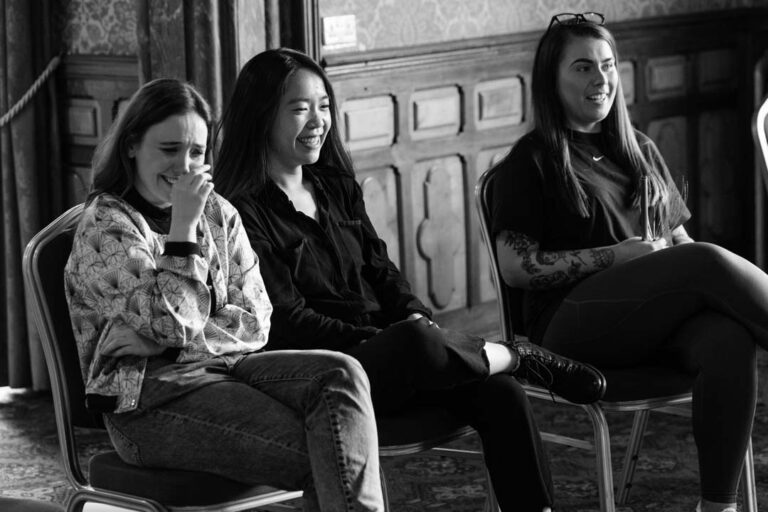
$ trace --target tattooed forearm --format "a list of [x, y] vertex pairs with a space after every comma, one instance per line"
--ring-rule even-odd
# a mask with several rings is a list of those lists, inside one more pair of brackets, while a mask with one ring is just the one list
[[559, 271], [548, 275], [543, 275], [535, 277], [530, 280], [530, 289], [543, 290], [564, 286], [570, 282], [570, 277], [564, 272]]
[[599, 248], [600, 249], [590, 249], [590, 255], [591, 255], [596, 267], [599, 269], [604, 269], [610, 267], [613, 263], [615, 258], [615, 254], [612, 250]]
[[536, 242], [534, 240], [524, 234], [511, 231], [505, 231], [504, 244], [512, 248], [517, 254], [522, 255], [527, 253], [529, 248]]
[[549, 289], [563, 286], [577, 282], [594, 273], [614, 265], [615, 254], [612, 248], [608, 247], [562, 250], [541, 250], [537, 241], [523, 234], [510, 231], [501, 232], [497, 239], [501, 270], [503, 278], [510, 286], [533, 289]]
[[525, 272], [532, 275], [542, 272], [540, 268], [536, 266], [532, 260], [531, 255], [528, 251], [522, 254], [522, 267]]

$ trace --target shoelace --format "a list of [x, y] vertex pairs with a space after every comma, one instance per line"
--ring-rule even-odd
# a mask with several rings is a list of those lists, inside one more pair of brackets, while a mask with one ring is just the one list
[[[529, 372], [538, 379], [549, 393], [553, 403], [557, 403], [554, 394], [551, 389], [552, 384], [554, 381], [554, 376], [549, 368], [534, 357], [529, 357], [523, 359], [527, 373]], [[539, 370], [542, 370], [541, 374]], [[546, 377], [542, 373], [546, 374]]]

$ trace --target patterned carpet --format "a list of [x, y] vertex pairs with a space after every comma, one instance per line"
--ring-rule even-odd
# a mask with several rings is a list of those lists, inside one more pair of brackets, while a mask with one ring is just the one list
[[[64, 504], [70, 493], [59, 460], [56, 434], [50, 396], [46, 394], [12, 391], [0, 389], [0, 497], [27, 498]], [[692, 512], [698, 495], [696, 457], [687, 419], [654, 413], [651, 418], [641, 454], [629, 505], [619, 509], [623, 512], [656, 511]], [[444, 512], [478, 512], [483, 509], [485, 486], [483, 466], [479, 460], [460, 456], [427, 453], [387, 459], [383, 463], [388, 479], [392, 510], [398, 512], [437, 511]], [[557, 512], [590, 512], [599, 510], [592, 452], [549, 444], [548, 448], [557, 492]], [[589, 436], [591, 429], [588, 419], [576, 408], [558, 407], [536, 400], [536, 409], [543, 430]], [[753, 435], [759, 507], [768, 511], [768, 408], [760, 404]], [[615, 414], [608, 417], [612, 434], [615, 466], [619, 468], [631, 425], [630, 414]], [[109, 446], [108, 438], [97, 432], [84, 432], [84, 457]], [[477, 448], [477, 438], [470, 437], [453, 444], [457, 448]], [[300, 510], [300, 504], [289, 504], [268, 508], [274, 512]]]

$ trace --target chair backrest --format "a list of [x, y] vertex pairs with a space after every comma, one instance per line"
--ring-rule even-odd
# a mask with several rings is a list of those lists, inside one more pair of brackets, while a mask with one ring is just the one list
[[498, 301], [501, 336], [503, 340], [510, 340], [522, 336], [523, 314], [523, 290], [507, 286], [502, 279], [496, 249], [496, 240], [490, 235], [491, 215], [490, 207], [493, 203], [493, 179], [499, 168], [494, 166], [481, 175], [475, 187], [475, 197], [482, 237], [485, 243], [488, 252], [491, 265], [491, 274], [496, 291]]
[[100, 416], [90, 413], [85, 407], [85, 395], [76, 344], [71, 325], [64, 289], [63, 270], [71, 250], [74, 232], [84, 207], [80, 204], [69, 209], [35, 235], [28, 243], [23, 256], [22, 269], [30, 311], [39, 334], [50, 378], [60, 444], [68, 477], [74, 485], [84, 485], [86, 481], [80, 469], [73, 426], [96, 428], [103, 427]]
[[752, 128], [753, 136], [762, 156], [763, 164], [761, 164], [763, 180], [762, 181], [768, 192], [768, 127], [766, 123], [768, 120], [768, 97], [766, 97], [758, 109], [753, 118]]

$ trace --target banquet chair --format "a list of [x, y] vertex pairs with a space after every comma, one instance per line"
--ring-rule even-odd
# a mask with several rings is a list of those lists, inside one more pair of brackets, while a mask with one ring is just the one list
[[768, 116], [768, 95], [763, 101], [753, 116], [752, 128], [753, 138], [758, 149], [762, 161], [757, 163], [761, 169], [762, 182], [767, 193], [768, 191], [768, 135], [767, 137], [768, 127], [766, 124]]
[[[179, 510], [200, 512], [209, 511], [234, 512], [253, 509], [301, 497], [302, 491], [288, 491], [265, 486], [250, 486], [211, 473], [139, 467], [124, 463], [113, 449], [98, 453], [90, 458], [87, 471], [82, 467], [77, 442], [78, 429], [105, 429], [100, 416], [86, 410], [84, 390], [76, 347], [64, 292], [63, 270], [71, 250], [73, 235], [83, 209], [81, 204], [67, 210], [32, 238], [25, 249], [22, 265], [25, 287], [31, 315], [38, 330], [50, 377], [59, 442], [64, 470], [74, 492], [67, 506], [68, 512], [80, 512], [86, 505], [99, 504], [143, 512], [155, 512]], [[448, 443], [476, 432], [440, 408], [423, 407], [406, 410], [398, 414], [377, 418], [379, 430], [380, 457], [391, 457], [431, 450], [443, 450], [459, 456], [482, 456], [481, 452], [459, 450], [442, 447]], [[488, 480], [488, 497], [485, 510], [494, 512], [498, 509]], [[381, 477], [387, 511], [390, 505], [383, 470]]]
[[[599, 497], [601, 512], [615, 512], [617, 503], [623, 506], [628, 500], [633, 478], [650, 412], [655, 411], [690, 417], [691, 392], [694, 377], [674, 368], [666, 366], [639, 366], [625, 369], [600, 369], [606, 378], [607, 386], [603, 400], [590, 404], [574, 404], [541, 387], [525, 384], [524, 388], [529, 397], [553, 401], [559, 405], [579, 407], [587, 414], [593, 426], [593, 437], [591, 441], [554, 433], [541, 433], [544, 439], [550, 442], [595, 450]], [[484, 172], [475, 186], [475, 197], [481, 231], [489, 256], [490, 272], [496, 291], [498, 302], [501, 340], [525, 339], [515, 329], [522, 325], [523, 290], [507, 286], [502, 280], [498, 260], [495, 241], [490, 234], [491, 212], [490, 207], [493, 203], [493, 178], [498, 169], [494, 167]], [[610, 433], [606, 418], [605, 413], [634, 412], [633, 423], [625, 454], [622, 473], [617, 486], [618, 500], [615, 496], [611, 455]], [[744, 510], [751, 512], [757, 511], [752, 445], [751, 438], [746, 451], [741, 481], [744, 500]]]

